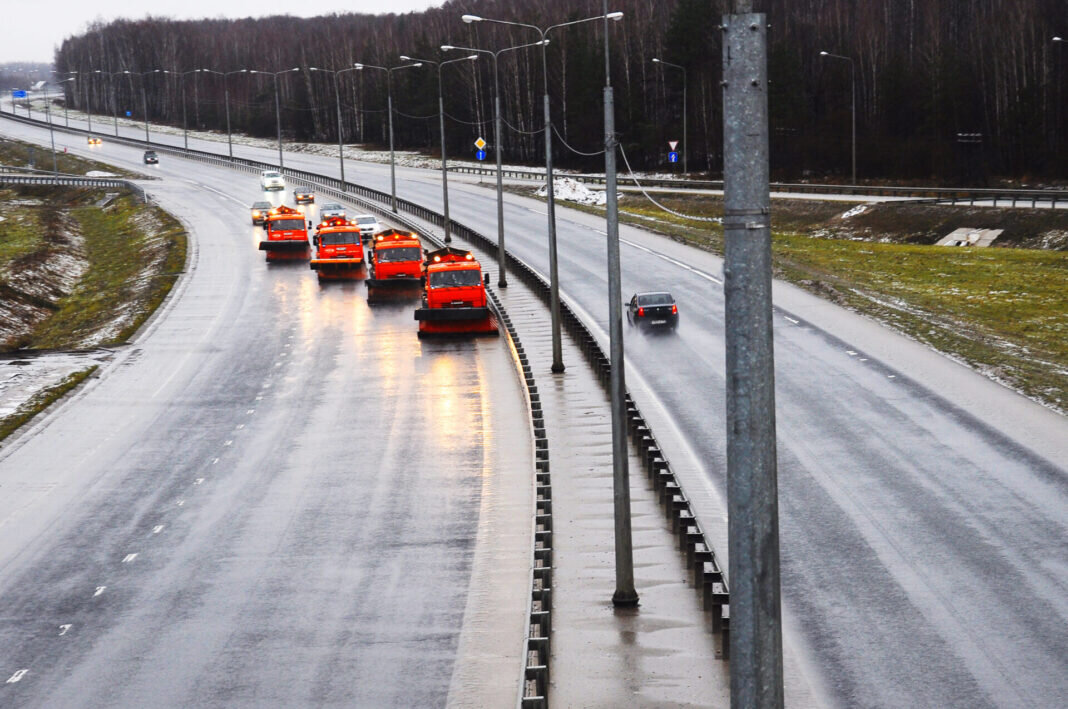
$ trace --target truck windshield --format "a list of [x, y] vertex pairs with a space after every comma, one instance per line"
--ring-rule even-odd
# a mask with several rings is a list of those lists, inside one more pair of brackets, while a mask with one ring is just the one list
[[481, 278], [481, 271], [472, 269], [466, 269], [462, 270], [442, 271], [430, 273], [429, 282], [431, 288], [461, 287], [464, 286], [476, 286], [480, 284]]
[[301, 219], [282, 219], [280, 220], [275, 220], [270, 222], [270, 230], [304, 230], [304, 221]]
[[376, 260], [380, 263], [387, 263], [402, 262], [421, 261], [422, 257], [421, 249], [414, 247], [402, 247], [400, 248], [387, 248], [377, 250]]
[[325, 233], [320, 235], [320, 241], [321, 245], [349, 245], [361, 243], [361, 238], [359, 232], [333, 232], [331, 233]]

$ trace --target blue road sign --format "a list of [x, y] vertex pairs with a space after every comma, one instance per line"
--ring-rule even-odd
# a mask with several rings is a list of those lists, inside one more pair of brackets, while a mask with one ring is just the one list
[[669, 163], [677, 163], [679, 160], [679, 153], [676, 151], [669, 151], [668, 157]]
[[12, 98], [26, 98], [28, 93], [24, 90], [12, 90]]
[[132, 112], [128, 110], [125, 113], [126, 117], [130, 117], [132, 116]]
[[475, 155], [477, 160], [482, 161], [487, 157], [487, 152], [483, 149], [477, 150]]

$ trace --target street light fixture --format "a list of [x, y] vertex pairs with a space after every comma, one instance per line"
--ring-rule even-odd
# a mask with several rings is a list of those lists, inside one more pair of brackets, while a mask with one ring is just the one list
[[[550, 309], [551, 313], [553, 361], [551, 369], [552, 373], [562, 373], [565, 368], [562, 359], [562, 344], [561, 335], [557, 248], [554, 195], [552, 169], [552, 144], [547, 64], [547, 56], [544, 42], [542, 48], [544, 95], [543, 103], [544, 109], [546, 164], [546, 194], [549, 241], [550, 281]], [[483, 22], [528, 28], [538, 32], [542, 41], [546, 40], [549, 32], [555, 29], [582, 23], [605, 19], [620, 20], [623, 15], [620, 11], [553, 25], [544, 29], [530, 24], [485, 18], [476, 15], [464, 14], [461, 19], [466, 23]]]
[[687, 153], [688, 149], [687, 134], [687, 75], [686, 68], [680, 65], [671, 63], [658, 58], [653, 58], [651, 62], [681, 70], [683, 74], [683, 101], [682, 124], [683, 131], [682, 142], [682, 152], [683, 174], [688, 173], [687, 162]]
[[478, 54], [473, 54], [463, 58], [441, 61], [418, 59], [403, 55], [399, 56], [402, 61], [415, 61], [427, 64], [433, 64], [437, 70], [439, 90], [439, 126], [441, 149], [441, 162], [444, 212], [444, 240], [446, 244], [451, 243], [451, 221], [449, 209], [446, 147], [442, 75], [441, 69], [444, 65], [454, 63], [466, 61], [474, 61], [478, 59]]
[[488, 54], [493, 57], [494, 69], [494, 101], [495, 107], [494, 138], [497, 172], [497, 204], [498, 226], [498, 288], [507, 288], [506, 269], [506, 256], [503, 209], [502, 150], [500, 101], [498, 63], [499, 54], [520, 49], [547, 44], [549, 40], [541, 40], [537, 42], [502, 49], [496, 51], [448, 45], [441, 45], [441, 51], [460, 50]]
[[855, 86], [855, 64], [853, 59], [849, 57], [830, 53], [822, 50], [819, 55], [821, 56], [848, 61], [850, 63], [851, 79], [851, 103], [852, 125], [852, 184], [857, 185], [856, 156], [856, 119]]
[[331, 74], [333, 78], [336, 102], [337, 124], [339, 156], [340, 170], [340, 178], [343, 186], [345, 182], [344, 164], [342, 126], [342, 117], [340, 100], [339, 75], [344, 72], [360, 70], [355, 64], [353, 67], [340, 70], [330, 70], [313, 67], [309, 67], [310, 71], [317, 71]]
[[278, 76], [281, 74], [299, 71], [299, 66], [289, 69], [276, 72], [269, 72], [265, 71], [249, 70], [249, 73], [271, 75], [274, 81], [276, 113], [276, 120], [277, 136], [279, 159], [279, 169], [284, 169], [284, 162], [281, 139], [280, 116], [280, 108], [278, 86]]
[[391, 88], [392, 84], [392, 71], [402, 69], [419, 67], [423, 64], [417, 63], [388, 67], [359, 63], [354, 64], [354, 68], [361, 71], [365, 69], [375, 69], [385, 71], [387, 75], [387, 105], [390, 148], [391, 194], [391, 208], [393, 213], [397, 213], [397, 205], [395, 171], [394, 137], [392, 117], [393, 113]]

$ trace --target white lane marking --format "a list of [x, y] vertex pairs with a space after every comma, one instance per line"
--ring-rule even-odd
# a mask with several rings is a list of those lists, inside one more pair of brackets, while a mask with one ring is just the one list
[[219, 462], [219, 458], [214, 458], [211, 464], [211, 465], [215, 465]]
[[868, 358], [859, 358], [860, 363], [861, 362], [865, 362], [868, 361]]
[[794, 324], [799, 324], [799, 320], [794, 319], [788, 316], [782, 316], [788, 321]]
[[59, 626], [60, 629], [59, 636], [63, 636], [67, 634], [67, 633], [71, 628], [73, 624], [64, 624]]
[[847, 354], [851, 356], [855, 356], [859, 353], [855, 352], [857, 351], [847, 350]]
[[178, 507], [184, 506], [185, 502], [184, 498], [183, 500], [180, 500], [176, 503]]
[[250, 409], [246, 411], [246, 415], [250, 415], [254, 414], [255, 410], [254, 409]]
[[680, 267], [704, 279], [722, 285], [723, 281], [708, 274], [687, 264], [643, 246], [625, 239], [620, 239], [620, 242], [626, 244], [644, 252]]
[[93, 595], [94, 598], [99, 596], [106, 590], [107, 586], [97, 586]]
[[235, 429], [236, 430], [240, 430], [244, 428], [245, 426], [245, 424], [238, 424]]
[[275, 365], [275, 367], [280, 367], [282, 366], [282, 362], [276, 362]]
[[217, 194], [224, 198], [242, 205], [245, 206], [245, 203], [229, 194], [213, 188], [204, 184], [193, 181], [189, 181], [193, 184]]
[[15, 672], [6, 682], [6, 684], [13, 684], [18, 682], [22, 680], [24, 676], [28, 673], [29, 669], [22, 669]]
[[257, 401], [261, 401], [263, 398], [262, 394], [255, 397], [256, 402]]
[[233, 442], [233, 440], [227, 440], [224, 444], [224, 446], [231, 446]]
[[889, 377], [887, 378], [891, 379], [895, 379], [896, 377], [896, 375], [891, 375], [893, 374], [887, 376]]
[[164, 529], [164, 525], [158, 525], [153, 528], [152, 533], [153, 535], [158, 534]]
[[205, 478], [198, 478], [194, 481], [194, 485], [200, 485], [204, 482]]
[[122, 563], [129, 563], [133, 561], [137, 558], [138, 554], [136, 553], [129, 553], [123, 558]]

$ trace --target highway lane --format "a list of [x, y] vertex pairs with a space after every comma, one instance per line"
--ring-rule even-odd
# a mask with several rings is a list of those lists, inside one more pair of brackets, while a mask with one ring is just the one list
[[[775, 318], [784, 598], [801, 638], [790, 638], [813, 657], [822, 684], [837, 703], [848, 706], [1060, 706], [1068, 697], [1065, 512], [1068, 508], [1064, 420], [969, 372], [949, 371], [945, 378], [962, 377], [962, 388], [987, 392], [977, 406], [968, 393], [943, 390], [944, 371], [962, 369], [889, 333], [862, 332], [844, 312], [820, 328], [795, 316], [811, 307], [803, 294], [777, 289], [777, 302], [786, 309]], [[669, 414], [698, 461], [700, 472], [722, 494], [724, 468], [722, 329], [724, 328], [718, 261], [703, 254], [654, 255], [672, 248], [625, 227], [624, 292], [670, 288], [679, 298], [684, 320], [677, 338], [628, 336], [629, 363], [649, 396]], [[597, 219], [561, 210], [559, 224], [562, 284], [567, 297], [606, 331], [603, 225]], [[546, 273], [544, 205], [509, 197], [509, 245], [522, 258]], [[452, 192], [453, 217], [492, 235], [496, 231], [492, 191], [456, 184]], [[435, 175], [401, 169], [398, 190], [401, 196], [429, 206], [441, 203]], [[349, 167], [357, 180], [387, 190], [386, 171], [380, 166]], [[332, 174], [329, 158], [290, 156], [287, 164]], [[988, 408], [1011, 410], [1022, 415], [991, 428]], [[908, 362], [890, 355], [895, 349], [911, 349]]]
[[[916, 706], [1059, 706], [1067, 698], [1065, 573], [1066, 443], [1064, 420], [918, 346], [779, 284], [775, 296], [782, 310], [775, 319], [784, 585], [787, 613], [796, 620], [793, 642], [810, 654], [818, 679], [841, 705], [896, 706], [905, 700]], [[722, 301], [718, 259], [624, 227], [624, 291], [669, 288], [679, 297], [683, 323], [676, 338], [627, 336], [631, 383], [645, 411], [662, 409], [684, 445], [668, 440], [668, 452], [677, 467], [693, 466], [706, 484], [722, 497], [724, 463]], [[558, 222], [564, 295], [606, 330], [603, 225], [594, 218], [561, 209]], [[510, 249], [546, 272], [544, 206], [510, 196], [506, 211]], [[495, 234], [494, 193], [455, 182], [451, 207], [455, 219]], [[399, 195], [430, 206], [440, 204], [440, 183], [427, 171], [399, 170]], [[350, 166], [351, 179], [388, 190], [388, 167], [362, 164]], [[335, 175], [336, 160], [290, 154], [287, 165]]]
[[[418, 341], [410, 304], [367, 307], [362, 284], [319, 284], [306, 263], [267, 266], [255, 245], [261, 233], [249, 224], [247, 205], [260, 196], [255, 176], [165, 159], [149, 187], [155, 199], [192, 229], [192, 269], [160, 316], [85, 390], [0, 453], [0, 701], [3, 707], [228, 706], [435, 706], [445, 704], [470, 623], [465, 617], [465, 588], [492, 605], [499, 596], [517, 596], [511, 606], [480, 615], [504, 638], [496, 671], [452, 688], [488, 705], [514, 700], [524, 609], [522, 593], [529, 553], [529, 439], [511, 355], [498, 339], [429, 344]], [[105, 144], [100, 156], [135, 168], [141, 155], [137, 149]], [[509, 469], [527, 483], [504, 486]], [[495, 573], [472, 576], [474, 566], [494, 568]], [[527, 514], [501, 515], [511, 505]]]

